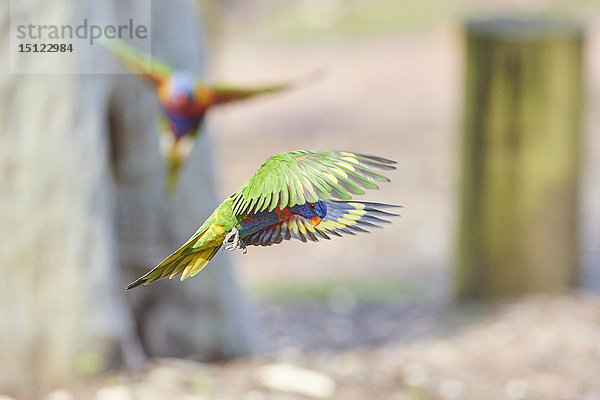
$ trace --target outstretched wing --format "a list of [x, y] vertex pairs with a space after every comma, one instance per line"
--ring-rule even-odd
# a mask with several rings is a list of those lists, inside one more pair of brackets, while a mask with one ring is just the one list
[[359, 232], [368, 232], [368, 228], [378, 227], [382, 224], [391, 223], [387, 218], [399, 215], [385, 210], [400, 208], [400, 206], [379, 203], [367, 202], [328, 200], [327, 205], [327, 215], [315, 228], [309, 220], [298, 216], [293, 220], [271, 226], [246, 237], [243, 242], [247, 245], [268, 246], [293, 238], [305, 242], [309, 240], [317, 242], [319, 238], [330, 239], [330, 235], [341, 236], [345, 234], [353, 235]]
[[257, 96], [286, 90], [293, 86], [290, 84], [282, 84], [252, 88], [242, 88], [226, 85], [216, 84], [210, 86], [211, 94], [211, 105], [218, 105], [238, 101]]
[[310, 81], [316, 80], [319, 76], [323, 75], [323, 71], [319, 70], [301, 79], [294, 80], [294, 81], [259, 87], [237, 87], [226, 84], [214, 84], [210, 85], [211, 93], [211, 105], [223, 104], [240, 100], [243, 100], [251, 97], [283, 91], [300, 86]]
[[364, 189], [378, 189], [376, 182], [389, 182], [389, 178], [377, 173], [373, 169], [391, 170], [396, 168], [394, 161], [379, 157], [346, 152], [294, 151], [276, 155], [268, 159], [250, 179], [232, 195], [234, 215], [242, 215], [266, 210], [273, 211], [277, 206], [281, 209], [308, 202], [312, 203], [322, 200], [328, 200], [335, 197], [344, 200], [350, 200], [352, 195], [365, 194]]
[[173, 73], [173, 69], [165, 63], [140, 50], [124, 41], [117, 38], [103, 38], [98, 41], [112, 53], [128, 68], [133, 72], [141, 75], [150, 83], [157, 86], [166, 78]]

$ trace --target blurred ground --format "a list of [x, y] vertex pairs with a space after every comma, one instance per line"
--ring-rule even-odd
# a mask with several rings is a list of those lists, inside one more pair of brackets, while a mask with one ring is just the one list
[[[569, 6], [552, 1], [468, 2], [402, 1], [384, 2], [296, 2], [268, 0], [253, 3], [227, 2], [220, 39], [213, 44], [212, 78], [252, 85], [301, 78], [322, 70], [323, 75], [291, 92], [217, 110], [208, 116], [219, 160], [219, 179], [223, 197], [236, 190], [271, 154], [294, 149], [338, 149], [375, 154], [398, 160], [398, 170], [390, 174], [392, 181], [363, 199], [403, 205], [402, 216], [384, 229], [365, 235], [314, 244], [286, 243], [268, 248], [250, 248], [248, 254], [218, 255], [234, 257], [240, 279], [252, 300], [257, 317], [258, 358], [208, 365], [181, 360], [154, 360], [142, 374], [116, 373], [102, 382], [52, 393], [48, 400], [77, 398], [116, 399], [304, 399], [312, 397], [270, 387], [261, 367], [281, 362], [323, 373], [303, 383], [300, 375], [294, 375], [303, 387], [322, 386], [324, 398], [413, 400], [424, 399], [600, 399], [600, 296], [590, 293], [555, 298], [536, 297], [499, 305], [451, 306], [450, 299], [454, 239], [462, 83], [462, 48], [459, 18], [492, 13], [496, 8], [533, 14], [547, 8], [556, 15], [585, 15], [590, 26], [586, 53], [587, 103], [582, 204], [583, 287], [600, 289], [600, 111], [600, 36], [598, 10], [591, 2], [574, 2]], [[353, 5], [340, 17], [339, 4]]]
[[[279, 305], [263, 304], [262, 321], [276, 347], [284, 337], [290, 343], [271, 355], [224, 363], [203, 364], [179, 359], [157, 359], [148, 364], [141, 374], [122, 373], [108, 376], [102, 381], [81, 380], [79, 387], [56, 391], [47, 396], [46, 400], [69, 400], [74, 398], [106, 400], [161, 399], [214, 400], [298, 400], [316, 398], [330, 398], [344, 400], [384, 399], [395, 400], [565, 399], [600, 400], [600, 340], [598, 334], [600, 323], [600, 298], [584, 294], [558, 298], [534, 297], [517, 302], [484, 306], [455, 307], [409, 304], [378, 307], [360, 306], [351, 314], [341, 315], [326, 305], [306, 304], [291, 314]], [[337, 320], [347, 325], [335, 328], [360, 335], [356, 343], [358, 347], [343, 349], [343, 345], [327, 343], [328, 329]], [[385, 340], [380, 340], [371, 331], [385, 330]]]

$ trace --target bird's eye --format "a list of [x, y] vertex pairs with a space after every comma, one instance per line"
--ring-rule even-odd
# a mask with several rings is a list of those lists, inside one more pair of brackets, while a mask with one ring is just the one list
[[314, 212], [315, 209], [315, 204], [314, 203], [310, 203], [309, 206]]

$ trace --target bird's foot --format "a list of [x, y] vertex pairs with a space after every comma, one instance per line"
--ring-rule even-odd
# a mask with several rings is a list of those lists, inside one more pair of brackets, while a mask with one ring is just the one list
[[246, 254], [247, 250], [246, 246], [243, 241], [239, 237], [239, 232], [234, 226], [227, 234], [224, 239], [223, 244], [223, 249], [225, 250], [234, 251], [239, 248], [243, 250], [243, 254]]

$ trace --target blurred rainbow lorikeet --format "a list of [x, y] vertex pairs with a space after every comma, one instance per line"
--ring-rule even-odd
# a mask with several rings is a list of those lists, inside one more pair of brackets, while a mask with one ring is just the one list
[[[329, 235], [353, 234], [366, 231], [364, 227], [377, 227], [383, 223], [390, 223], [386, 218], [398, 215], [387, 211], [400, 206], [369, 202], [351, 201], [352, 195], [364, 194], [364, 189], [378, 189], [376, 182], [389, 182], [388, 178], [373, 171], [372, 169], [393, 170], [395, 162], [384, 158], [345, 152], [293, 151], [270, 157], [249, 180], [217, 207], [213, 213], [186, 243], [147, 273], [128, 285], [127, 290], [167, 277], [171, 278], [181, 275], [181, 281], [196, 274], [212, 259], [221, 247], [229, 250], [242, 249], [245, 253], [247, 245], [268, 246], [293, 238], [303, 241], [318, 241], [318, 238], [330, 239]], [[342, 200], [331, 200], [335, 197]]]
[[165, 63], [145, 53], [117, 38], [111, 39], [102, 38], [99, 42], [113, 54], [126, 66], [132, 71], [140, 75], [157, 90], [157, 95], [163, 110], [163, 114], [158, 120], [158, 129], [161, 135], [161, 149], [167, 165], [167, 173], [165, 187], [166, 192], [171, 194], [176, 190], [180, 171], [198, 136], [206, 112], [213, 106], [237, 101], [264, 94], [281, 91], [289, 88], [291, 84], [282, 84], [253, 88], [242, 88], [218, 84], [210, 85], [202, 81], [190, 72], [176, 70]]

